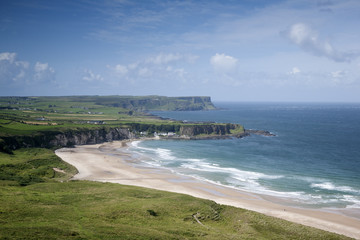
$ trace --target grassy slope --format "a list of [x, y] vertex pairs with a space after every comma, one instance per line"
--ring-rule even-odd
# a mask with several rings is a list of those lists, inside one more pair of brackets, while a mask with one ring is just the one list
[[[33, 148], [26, 149], [20, 149], [13, 151], [13, 154], [8, 154], [0, 152], [0, 180], [2, 185], [24, 186], [41, 182], [69, 180], [68, 179], [72, 176], [77, 173], [77, 170], [72, 166], [63, 161], [55, 155], [53, 151], [49, 149]], [[54, 168], [65, 171], [65, 173], [55, 171]]]
[[[338, 235], [303, 226], [242, 209], [220, 205], [208, 200], [198, 199], [190, 196], [115, 184], [78, 181], [63, 183], [46, 183], [36, 184], [25, 187], [1, 187], [0, 205], [0, 238], [19, 239], [348, 239]], [[197, 223], [194, 218], [195, 213], [204, 226]]]
[[[253, 212], [228, 206], [220, 205], [208, 200], [198, 199], [190, 196], [124, 185], [83, 181], [62, 182], [76, 173], [76, 169], [59, 159], [50, 149], [18, 149], [11, 155], [0, 153], [0, 239], [221, 239], [347, 239], [346, 237], [303, 226]], [[63, 169], [65, 173], [56, 172], [53, 168]], [[194, 213], [204, 226], [195, 221]]]

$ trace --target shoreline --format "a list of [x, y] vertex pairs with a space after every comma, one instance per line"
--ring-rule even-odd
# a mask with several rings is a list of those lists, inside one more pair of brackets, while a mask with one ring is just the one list
[[143, 187], [185, 194], [200, 198], [212, 200], [220, 204], [229, 205], [254, 211], [293, 222], [348, 236], [353, 238], [360, 239], [360, 219], [347, 216], [341, 213], [341, 211], [336, 212], [293, 207], [265, 199], [262, 195], [248, 192], [199, 180], [191, 177], [176, 174], [166, 169], [149, 166], [140, 165], [141, 159], [134, 159], [126, 144], [132, 140], [125, 141], [117, 141], [93, 145], [83, 145], [72, 148], [63, 148], [55, 151], [57, 156], [76, 167], [79, 172], [71, 179], [78, 180], [86, 180], [104, 182], [109, 182]]

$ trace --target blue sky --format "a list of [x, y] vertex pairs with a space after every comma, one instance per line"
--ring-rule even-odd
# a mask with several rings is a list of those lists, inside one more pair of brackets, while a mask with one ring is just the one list
[[200, 95], [211, 96], [214, 101], [305, 101], [328, 102], [360, 102], [360, 0], [319, 0], [267, 1], [263, 0], [221, 1], [154, 1], [108, 0], [104, 1], [74, 0], [70, 1], [2, 0], [0, 4], [0, 96], [19, 95], [154, 95], [179, 96]]

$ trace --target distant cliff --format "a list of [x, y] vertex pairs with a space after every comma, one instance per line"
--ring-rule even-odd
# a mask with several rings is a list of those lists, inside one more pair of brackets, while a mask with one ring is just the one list
[[0, 103], [1, 101], [5, 104], [0, 109], [16, 109], [14, 110], [35, 108], [39, 111], [47, 110], [62, 111], [64, 107], [64, 103], [68, 103], [71, 109], [66, 108], [65, 112], [81, 112], [81, 110], [88, 111], [95, 111], [96, 108], [102, 113], [101, 106], [112, 107], [118, 108], [119, 111], [127, 110], [136, 111], [186, 111], [209, 110], [215, 110], [216, 108], [211, 101], [211, 97], [207, 96], [196, 96], [170, 97], [153, 95], [147, 96], [124, 96], [116, 95], [108, 96], [87, 95], [83, 96], [51, 96], [29, 97], [0, 97]]
[[211, 101], [211, 97], [202, 97], [198, 96], [188, 97], [175, 97], [153, 96], [143, 96], [139, 97], [129, 96], [130, 97], [122, 96], [113, 96], [115, 97], [104, 99], [98, 96], [98, 100], [97, 104], [102, 105], [114, 107], [119, 107], [132, 110], [139, 111], [187, 111], [210, 110], [215, 110], [216, 108]]

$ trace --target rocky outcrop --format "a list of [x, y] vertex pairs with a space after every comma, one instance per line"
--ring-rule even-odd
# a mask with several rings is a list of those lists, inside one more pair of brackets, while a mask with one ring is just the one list
[[245, 133], [258, 135], [267, 136], [276, 136], [276, 135], [268, 131], [264, 130], [256, 130], [250, 129], [248, 130], [249, 129], [245, 130]]
[[182, 125], [180, 128], [179, 135], [191, 136], [189, 137], [194, 136], [205, 134], [203, 135], [224, 135], [231, 134], [230, 130], [236, 128], [237, 126], [240, 127], [240, 125], [232, 124], [197, 124], [195, 125]]

